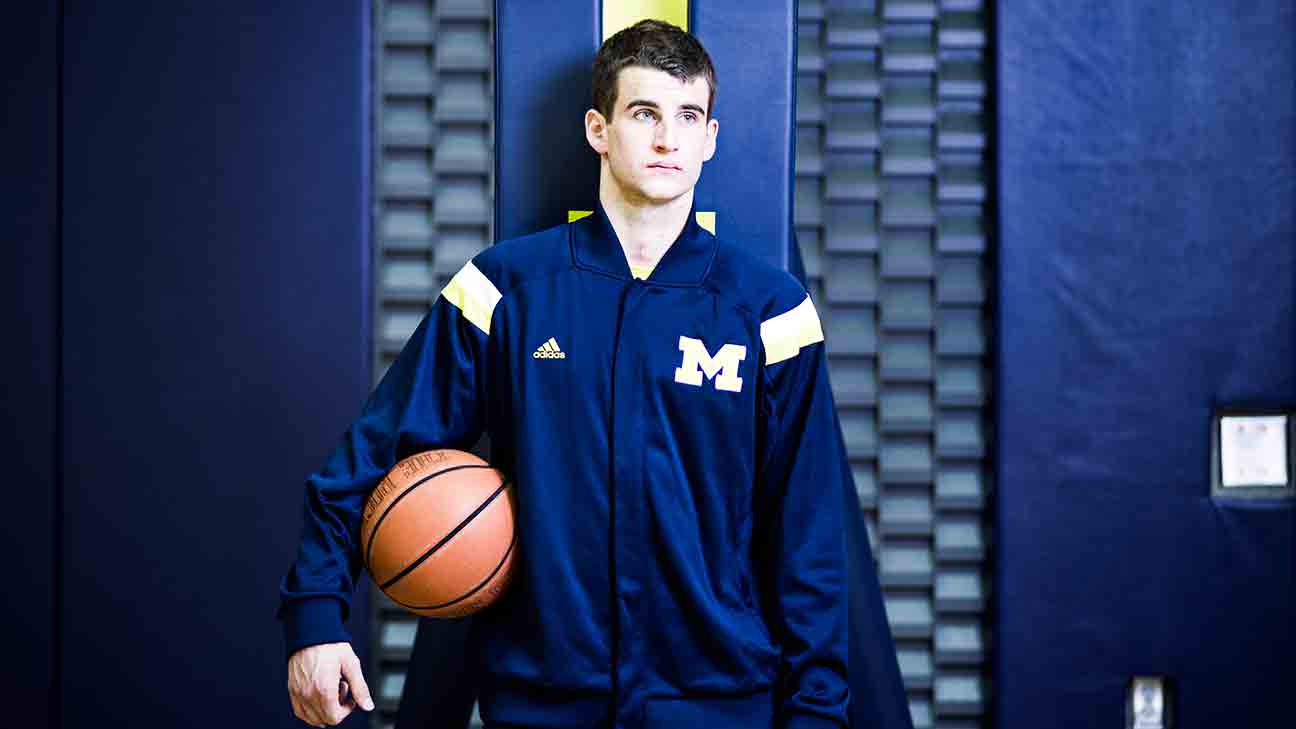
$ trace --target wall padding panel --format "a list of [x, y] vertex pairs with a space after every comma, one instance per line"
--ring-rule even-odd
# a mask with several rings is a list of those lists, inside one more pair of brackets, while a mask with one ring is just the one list
[[[232, 724], [269, 729], [299, 726], [288, 701], [279, 587], [301, 537], [306, 475], [317, 468], [370, 389], [369, 179], [370, 9], [366, 2], [333, 3], [328, 11], [298, 3], [110, 3], [71, 0], [57, 4], [63, 15], [60, 190], [58, 460], [61, 471], [61, 563], [56, 564], [60, 728], [144, 726], [214, 729]], [[357, 598], [349, 615], [356, 652], [367, 657], [368, 602]], [[4, 654], [16, 671], [39, 671], [6, 643]], [[36, 701], [15, 684], [15, 702]], [[36, 727], [4, 716], [4, 727]]]
[[55, 617], [59, 558], [56, 550], [59, 477], [58, 468], [59, 254], [59, 6], [53, 2], [27, 3], [9, 8], [0, 45], [0, 62], [6, 90], [6, 134], [0, 144], [0, 190], [0, 286], [5, 302], [0, 308], [0, 325], [6, 333], [6, 355], [2, 366], [6, 416], [0, 435], [6, 467], [6, 525], [0, 532], [0, 548], [6, 556], [6, 596], [0, 609], [0, 638], [10, 670], [6, 672], [10, 695], [23, 697], [6, 709], [6, 725], [45, 728], [57, 720], [57, 628]]

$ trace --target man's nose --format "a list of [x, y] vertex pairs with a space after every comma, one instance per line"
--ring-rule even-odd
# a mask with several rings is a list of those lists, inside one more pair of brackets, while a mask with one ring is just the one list
[[657, 150], [663, 152], [669, 152], [674, 151], [678, 148], [677, 139], [678, 134], [674, 121], [669, 119], [662, 119], [656, 127], [654, 138], [654, 143]]

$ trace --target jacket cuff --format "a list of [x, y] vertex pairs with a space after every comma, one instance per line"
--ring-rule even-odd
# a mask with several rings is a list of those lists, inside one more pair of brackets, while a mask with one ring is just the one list
[[784, 729], [843, 729], [843, 725], [835, 720], [811, 714], [796, 713], [789, 716], [787, 721], [784, 725]]
[[286, 659], [302, 648], [323, 643], [342, 642], [350, 642], [350, 636], [343, 626], [343, 605], [339, 600], [327, 597], [318, 597], [297, 600], [284, 606], [281, 615], [283, 620], [286, 654]]

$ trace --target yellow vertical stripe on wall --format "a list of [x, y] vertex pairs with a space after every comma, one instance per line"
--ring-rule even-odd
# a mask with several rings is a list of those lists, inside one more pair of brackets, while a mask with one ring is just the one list
[[644, 19], [657, 19], [666, 21], [688, 31], [688, 0], [603, 0], [602, 18], [603, 40], [607, 40], [611, 35]]

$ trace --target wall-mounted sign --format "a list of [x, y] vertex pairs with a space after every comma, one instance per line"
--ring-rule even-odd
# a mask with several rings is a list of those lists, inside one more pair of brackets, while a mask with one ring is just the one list
[[1127, 705], [1126, 729], [1171, 729], [1171, 718], [1168, 683], [1164, 676], [1136, 676], [1131, 680]]
[[1211, 496], [1217, 500], [1289, 500], [1296, 496], [1296, 475], [1293, 471], [1293, 462], [1296, 457], [1296, 410], [1227, 408], [1219, 410], [1212, 419], [1211, 434]]
[[1273, 416], [1223, 416], [1220, 420], [1221, 487], [1228, 488], [1251, 486], [1289, 486], [1288, 461], [1288, 416]]

